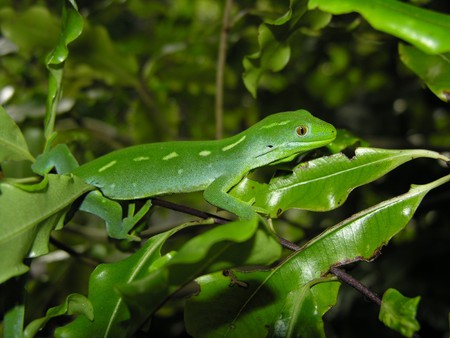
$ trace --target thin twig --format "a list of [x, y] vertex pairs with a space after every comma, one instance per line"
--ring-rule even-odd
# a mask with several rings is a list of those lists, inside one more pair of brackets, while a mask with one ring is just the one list
[[381, 298], [376, 294], [370, 290], [364, 285], [360, 282], [344, 271], [336, 267], [331, 267], [330, 272], [334, 274], [340, 281], [352, 287], [365, 296], [371, 301], [376, 304], [376, 305], [381, 306]]
[[152, 198], [153, 205], [157, 205], [166, 208], [194, 216], [204, 219], [212, 218], [215, 224], [225, 224], [231, 221], [230, 220], [219, 216], [215, 215], [182, 205], [177, 204], [169, 201], [156, 198]]
[[223, 86], [224, 78], [224, 70], [226, 62], [226, 57], [227, 43], [229, 28], [231, 7], [232, 7], [233, 0], [226, 0], [223, 15], [222, 29], [221, 30], [218, 53], [216, 71], [216, 84], [215, 107], [216, 129], [216, 139], [221, 139], [223, 136], [223, 96], [224, 90]]
[[[362, 294], [375, 304], [381, 306], [382, 301], [380, 297], [360, 282], [344, 271], [336, 267], [332, 267], [329, 271], [333, 274], [342, 282], [352, 287]], [[420, 334], [414, 333], [412, 337], [415, 338], [420, 338]]]
[[82, 261], [87, 264], [92, 266], [96, 266], [102, 262], [98, 260], [91, 257], [88, 257], [81, 253], [80, 253], [69, 246], [55, 239], [54, 237], [50, 237], [50, 243], [52, 244], [59, 249], [64, 251], [68, 253], [71, 256]]

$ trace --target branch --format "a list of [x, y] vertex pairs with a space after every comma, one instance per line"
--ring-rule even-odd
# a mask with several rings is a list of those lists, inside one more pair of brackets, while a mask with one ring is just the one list
[[215, 224], [225, 224], [231, 221], [225, 218], [195, 209], [187, 206], [181, 205], [171, 202], [157, 198], [152, 198], [153, 205], [157, 205], [166, 208], [194, 216], [204, 219], [212, 218]]
[[216, 129], [216, 139], [221, 139], [223, 136], [223, 94], [224, 90], [223, 86], [224, 70], [226, 61], [226, 57], [227, 41], [229, 29], [230, 15], [233, 0], [226, 0], [223, 16], [222, 28], [221, 30], [218, 53], [216, 71], [216, 86], [215, 107]]
[[59, 249], [64, 251], [68, 253], [71, 256], [91, 266], [96, 266], [102, 262], [98, 260], [80, 253], [69, 246], [57, 240], [53, 237], [50, 237], [49, 242]]
[[364, 285], [362, 283], [355, 279], [344, 271], [336, 267], [331, 267], [330, 272], [336, 276], [340, 281], [352, 287], [369, 299], [371, 301], [376, 304], [376, 305], [381, 306], [381, 298], [376, 294], [370, 290]]

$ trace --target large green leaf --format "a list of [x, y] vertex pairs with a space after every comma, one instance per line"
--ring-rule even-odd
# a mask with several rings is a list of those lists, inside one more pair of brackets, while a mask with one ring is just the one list
[[[93, 305], [95, 318], [92, 322], [83, 317], [78, 317], [75, 321], [64, 327], [57, 330], [57, 336], [64, 337], [92, 336], [101, 337], [123, 337], [128, 336], [138, 329], [167, 298], [181, 287], [217, 262], [219, 258], [223, 258], [227, 249], [236, 248], [229, 243], [235, 242], [243, 244], [255, 234], [257, 222], [247, 222], [241, 221], [218, 226], [195, 237], [182, 246], [178, 252], [171, 252], [162, 257], [160, 252], [162, 246], [168, 238], [181, 229], [198, 224], [187, 224], [151, 238], [140, 250], [125, 260], [116, 263], [99, 265], [91, 276], [89, 288], [89, 299]], [[278, 244], [273, 240], [269, 242], [264, 238], [261, 243], [255, 245], [260, 251], [263, 244], [268, 252], [272, 251], [270, 262], [279, 257], [280, 252]], [[237, 250], [240, 254], [240, 261], [245, 261], [246, 252]], [[270, 248], [276, 243], [276, 253]], [[263, 262], [267, 262], [266, 256]]]
[[[79, 316], [72, 322], [56, 331], [54, 336], [61, 337], [124, 337], [128, 335], [130, 323], [130, 312], [123, 300], [123, 297], [118, 293], [117, 286], [130, 283], [149, 274], [161, 258], [161, 247], [169, 237], [187, 226], [183, 225], [161, 234], [155, 236], [148, 240], [143, 247], [139, 249], [136, 253], [121, 261], [113, 263], [99, 265], [91, 275], [89, 283], [89, 300], [92, 305], [94, 314], [94, 320], [91, 320], [84, 316]], [[160, 292], [167, 286], [158, 283], [155, 292]]]
[[344, 203], [350, 192], [355, 188], [373, 181], [379, 178], [400, 165], [415, 158], [424, 157], [448, 161], [446, 157], [436, 152], [425, 150], [391, 150], [372, 148], [357, 148], [353, 157], [349, 158], [341, 153], [326, 157], [322, 157], [308, 162], [302, 163], [294, 169], [292, 174], [275, 178], [267, 184], [261, 183], [248, 179], [242, 180], [230, 193], [242, 200], [251, 201], [257, 210], [272, 217], [276, 217], [289, 208], [297, 208], [315, 211], [322, 211], [334, 209]]
[[0, 260], [0, 283], [25, 272], [29, 269], [22, 262], [24, 258], [38, 256], [47, 252], [48, 237], [51, 231], [61, 225], [63, 218], [71, 204], [80, 196], [93, 188], [79, 178], [59, 175], [48, 175], [48, 183], [46, 189], [31, 192], [24, 190], [6, 182], [0, 182], [0, 256], [9, 258]]
[[399, 54], [402, 61], [405, 65], [420, 77], [434, 94], [439, 97], [442, 101], [449, 102], [450, 100], [450, 53], [438, 55], [432, 55], [425, 53], [418, 49], [413, 47], [400, 44], [399, 47]]
[[[272, 237], [270, 241], [266, 239], [261, 242], [258, 238], [258, 232], [256, 219], [249, 221], [238, 221], [215, 227], [210, 230], [195, 237], [182, 246], [178, 252], [174, 254], [172, 258], [162, 264], [160, 268], [154, 271], [146, 277], [128, 285], [121, 286], [120, 289], [130, 307], [134, 318], [146, 318], [161, 305], [161, 303], [182, 286], [208, 271], [249, 264], [268, 264], [279, 258], [281, 252], [280, 246]], [[258, 251], [266, 251], [262, 261]], [[135, 325], [142, 325], [140, 321], [136, 320]], [[238, 255], [229, 255], [230, 252]], [[164, 285], [163, 291], [160, 286]], [[256, 253], [256, 258], [252, 256]]]
[[[429, 184], [412, 186], [409, 192], [383, 202], [361, 212], [328, 229], [305, 245], [302, 249], [294, 253], [279, 265], [270, 270], [251, 272], [233, 271], [233, 284], [225, 283], [223, 278], [229, 278], [219, 274], [214, 274], [198, 279], [201, 292], [188, 301], [186, 307], [186, 324], [189, 333], [197, 337], [255, 337], [266, 336], [268, 332], [276, 332], [279, 318], [284, 318], [283, 327], [292, 327], [297, 334], [295, 321], [301, 320], [305, 325], [302, 337], [324, 337], [323, 327], [317, 326], [317, 313], [309, 312], [302, 318], [296, 318], [300, 313], [297, 308], [311, 305], [292, 302], [293, 297], [303, 302], [310, 302], [311, 298], [302, 296], [303, 287], [312, 282], [320, 279], [333, 266], [356, 261], [372, 259], [389, 240], [407, 225], [424, 196], [431, 190], [450, 181], [450, 174]], [[325, 297], [329, 306], [333, 304], [333, 297]], [[330, 289], [326, 287], [325, 291], [331, 296]], [[291, 317], [285, 313], [292, 313]], [[308, 327], [313, 322], [314, 326]]]
[[27, 160], [34, 161], [33, 157], [29, 151], [27, 144], [23, 135], [18, 127], [12, 119], [0, 105], [0, 163], [6, 160]]
[[449, 52], [450, 50], [450, 40], [447, 38], [450, 30], [450, 16], [442, 13], [435, 12], [408, 4], [397, 0], [367, 0], [363, 1], [357, 0], [311, 0], [308, 4], [309, 9], [317, 9], [334, 14], [343, 14], [353, 12], [358, 12], [376, 29], [400, 38], [406, 41], [427, 53], [435, 54]]

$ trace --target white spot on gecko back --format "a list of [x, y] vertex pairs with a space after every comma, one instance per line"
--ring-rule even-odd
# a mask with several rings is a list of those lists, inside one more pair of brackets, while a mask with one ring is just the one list
[[99, 169], [98, 170], [99, 173], [102, 172], [115, 165], [118, 162], [115, 160], [113, 161], [112, 161], [105, 165]]
[[175, 152], [173, 152], [163, 157], [163, 160], [168, 160], [179, 156], [179, 154]]
[[137, 157], [133, 159], [133, 161], [138, 162], [142, 161], [149, 160], [149, 157], [143, 156], [139, 156], [141, 157]]
[[222, 148], [222, 151], [226, 151], [231, 149], [233, 148], [243, 141], [246, 137], [246, 135], [245, 135], [243, 136], [242, 136], [239, 140], [232, 144], [226, 146]]

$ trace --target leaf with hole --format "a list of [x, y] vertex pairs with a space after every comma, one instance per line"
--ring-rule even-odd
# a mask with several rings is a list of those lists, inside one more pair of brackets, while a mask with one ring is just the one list
[[[282, 327], [292, 328], [292, 332], [298, 333], [297, 317], [300, 313], [297, 308], [303, 306], [289, 300], [293, 297], [303, 302], [310, 302], [311, 298], [296, 293], [306, 292], [302, 288], [321, 279], [333, 266], [356, 261], [373, 259], [388, 241], [407, 225], [424, 196], [431, 190], [450, 181], [450, 174], [428, 184], [412, 186], [408, 192], [378, 204], [355, 215], [328, 229], [310, 241], [298, 251], [291, 255], [277, 266], [269, 270], [248, 272], [233, 270], [232, 277], [214, 274], [199, 278], [200, 293], [190, 298], [186, 305], [186, 324], [189, 333], [197, 337], [215, 337], [219, 336], [236, 337], [266, 336], [270, 332], [282, 332], [278, 326], [280, 317], [284, 319]], [[305, 333], [304, 337], [324, 337], [323, 327], [317, 324], [317, 313], [309, 312], [307, 316], [303, 313], [302, 322], [309, 326], [301, 328]], [[321, 304], [322, 311], [333, 305], [335, 298], [327, 285], [325, 291], [329, 294]], [[305, 303], [305, 309], [311, 306]], [[209, 316], [212, 311], [215, 316]]]
[[425, 150], [391, 150], [372, 148], [357, 148], [353, 157], [349, 158], [341, 153], [308, 161], [297, 166], [291, 174], [274, 178], [267, 184], [257, 182], [246, 178], [230, 191], [233, 196], [246, 201], [251, 201], [256, 210], [277, 218], [281, 213], [290, 208], [296, 208], [314, 211], [324, 211], [336, 208], [343, 204], [352, 190], [357, 187], [373, 181], [383, 176], [400, 165], [410, 160], [423, 157], [447, 161], [448, 158], [436, 152]]

